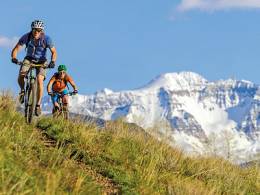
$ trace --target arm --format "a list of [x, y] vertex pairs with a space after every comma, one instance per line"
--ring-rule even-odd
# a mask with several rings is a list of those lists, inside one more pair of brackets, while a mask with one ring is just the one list
[[26, 42], [28, 38], [29, 34], [30, 33], [27, 33], [23, 35], [19, 40], [15, 47], [12, 51], [11, 55], [12, 59], [16, 58], [17, 57], [17, 53], [22, 47]]
[[47, 87], [47, 92], [50, 92], [51, 91], [50, 88], [54, 82], [53, 79], [51, 79], [48, 84]]
[[73, 88], [75, 92], [77, 89], [77, 88], [74, 82], [72, 80], [70, 81], [69, 82]]
[[75, 84], [69, 75], [67, 75], [68, 81], [71, 85], [73, 87], [74, 91], [78, 89], [77, 88]]
[[17, 52], [23, 47], [18, 43], [12, 51], [11, 56], [12, 58], [16, 58], [17, 56]]
[[55, 48], [54, 45], [51, 49], [50, 47], [50, 51], [52, 52], [51, 61], [55, 61], [57, 56], [57, 53]]

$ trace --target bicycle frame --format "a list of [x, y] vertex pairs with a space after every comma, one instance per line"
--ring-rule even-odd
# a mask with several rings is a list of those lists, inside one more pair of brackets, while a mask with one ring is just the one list
[[[57, 114], [63, 116], [61, 115], [65, 114], [65, 119], [68, 120], [69, 118], [68, 109], [65, 105], [64, 107], [65, 103], [63, 102], [63, 98], [65, 95], [69, 96], [76, 95], [72, 92], [68, 92], [67, 94], [60, 94], [62, 93], [57, 94], [53, 94], [50, 96], [57, 97], [58, 97], [59, 110], [57, 112], [59, 113]], [[58, 113], [53, 113], [56, 114]]]
[[25, 64], [29, 65], [30, 67], [30, 68], [27, 75], [26, 75], [25, 79], [27, 79], [26, 85], [26, 89], [27, 88], [29, 84], [34, 83], [36, 83], [37, 80], [35, 72], [35, 68], [38, 67], [44, 66], [44, 64], [37, 64], [22, 62], [18, 62], [18, 65], [22, 65], [21, 66]]
[[61, 94], [59, 94], [57, 95], [58, 99], [58, 102], [60, 109], [61, 107], [64, 102], [63, 101], [63, 97], [68, 94], [63, 94], [65, 95]]
[[61, 108], [61, 104], [63, 104], [63, 98], [65, 95], [69, 96], [76, 95], [72, 92], [68, 92], [67, 94], [62, 94], [58, 93], [60, 94], [54, 94], [50, 96], [57, 97], [58, 97], [58, 103]]
[[31, 84], [36, 83], [37, 80], [35, 72], [35, 67], [30, 67], [29, 72], [26, 76], [25, 79], [27, 79], [26, 86], [26, 95], [25, 99], [26, 98], [28, 94], [28, 90], [30, 89]]
[[33, 120], [34, 112], [35, 108], [36, 92], [36, 85], [37, 77], [36, 79], [35, 69], [36, 67], [45, 66], [42, 64], [37, 64], [22, 62], [18, 62], [17, 65], [21, 65], [21, 66], [25, 64], [30, 65], [30, 67], [28, 73], [25, 78], [26, 79], [27, 79], [26, 85], [25, 98], [25, 114], [26, 122], [30, 124]]

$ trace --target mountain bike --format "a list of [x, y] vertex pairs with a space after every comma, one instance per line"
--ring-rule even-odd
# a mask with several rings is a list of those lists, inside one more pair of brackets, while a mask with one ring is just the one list
[[[37, 80], [35, 72], [37, 70], [35, 69], [36, 67], [45, 66], [42, 64], [38, 64], [22, 62], [18, 61], [17, 65], [23, 66], [22, 65], [26, 64], [30, 66], [28, 73], [25, 78], [27, 81], [26, 80], [25, 97], [25, 115], [26, 123], [31, 124], [31, 123], [33, 120], [35, 110], [36, 96], [36, 80]], [[47, 69], [47, 66], [46, 67]]]
[[66, 94], [56, 93], [55, 95], [55, 93], [49, 96], [58, 97], [59, 110], [53, 113], [53, 117], [55, 118], [59, 118], [60, 117], [66, 120], [70, 119], [69, 118], [69, 115], [68, 104], [63, 102], [63, 97], [66, 95], [71, 96], [77, 94], [73, 92], [69, 92]]

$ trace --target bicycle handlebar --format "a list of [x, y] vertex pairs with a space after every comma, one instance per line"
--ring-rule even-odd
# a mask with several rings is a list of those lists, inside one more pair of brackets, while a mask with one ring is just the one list
[[41, 67], [42, 66], [46, 68], [48, 68], [48, 66], [44, 66], [45, 65], [43, 64], [38, 64], [23, 62], [19, 61], [18, 60], [17, 65], [21, 65], [21, 66], [25, 64], [26, 64], [33, 67]]
[[61, 97], [65, 95], [71, 96], [77, 94], [73, 92], [69, 92], [66, 94], [55, 94], [49, 95], [55, 97], [61, 96]]

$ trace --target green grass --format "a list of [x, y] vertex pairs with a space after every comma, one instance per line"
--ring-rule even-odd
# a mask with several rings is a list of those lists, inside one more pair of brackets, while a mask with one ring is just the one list
[[258, 181], [259, 175], [259, 171], [257, 167], [241, 168], [230, 163], [222, 159], [197, 157], [185, 157], [184, 152], [177, 148], [171, 148], [164, 139], [161, 142], [141, 131], [129, 131], [130, 125], [122, 122], [121, 120], [113, 122], [107, 123], [106, 127], [99, 132], [97, 127], [80, 124], [74, 124], [59, 120], [55, 121], [49, 118], [42, 118], [37, 125], [39, 128], [44, 129], [48, 136], [62, 143], [66, 143], [71, 146], [80, 154], [77, 159], [103, 175], [113, 179], [114, 182], [120, 186], [123, 194], [192, 194], [196, 193], [201, 194], [256, 194], [260, 190]]
[[89, 194], [100, 194], [101, 188], [74, 163], [72, 159], [69, 158], [72, 148], [62, 146], [54, 148], [47, 148], [43, 143], [42, 136], [34, 125], [29, 126], [24, 121], [24, 117], [17, 112], [7, 109], [7, 101], [1, 105], [6, 105], [0, 111], [0, 181], [0, 194]]
[[[0, 169], [1, 173], [0, 186], [0, 193], [6, 194], [101, 194], [101, 187], [89, 177], [78, 164], [88, 167], [106, 177], [111, 178], [114, 184], [118, 185], [121, 194], [245, 194], [260, 194], [259, 171], [258, 166], [252, 166], [241, 168], [219, 158], [195, 156], [187, 157], [183, 151], [177, 147], [170, 147], [167, 140], [162, 139], [159, 143], [155, 132], [159, 129], [154, 129], [153, 137], [139, 129], [133, 130], [133, 126], [120, 120], [107, 122], [104, 128], [100, 129], [97, 125], [90, 124], [72, 123], [61, 120], [54, 120], [50, 118], [41, 118], [30, 126], [25, 123], [22, 115], [14, 111], [4, 104], [0, 104], [5, 106], [0, 111]], [[49, 139], [57, 142], [54, 148], [46, 147], [42, 140], [42, 133]]]

